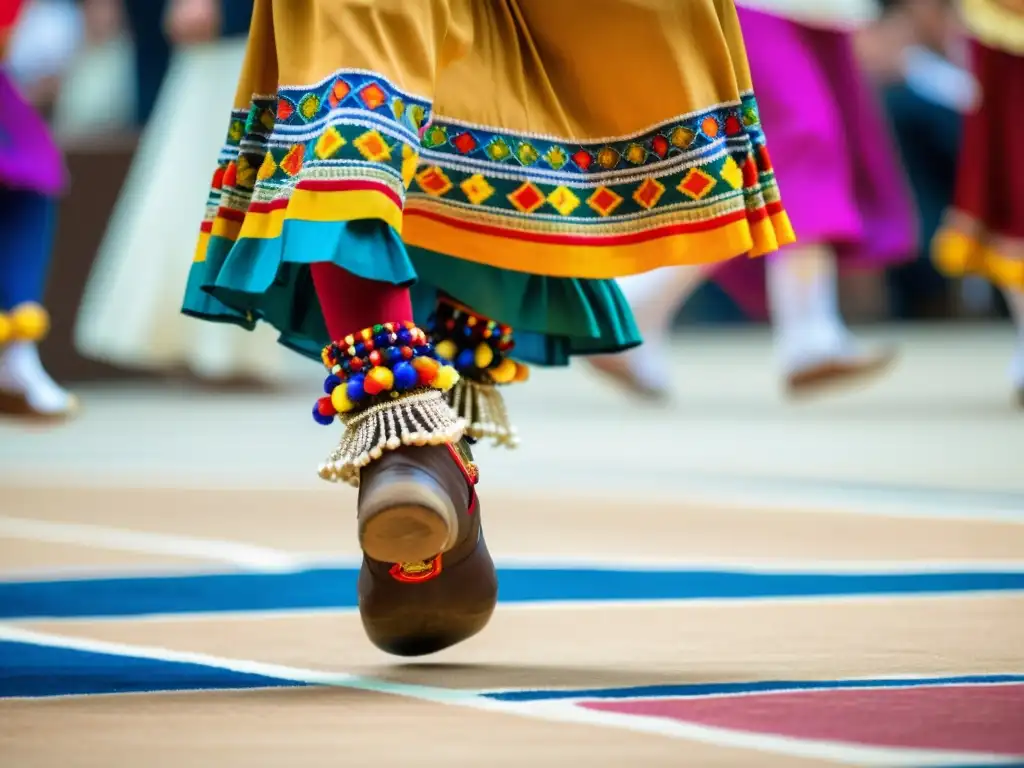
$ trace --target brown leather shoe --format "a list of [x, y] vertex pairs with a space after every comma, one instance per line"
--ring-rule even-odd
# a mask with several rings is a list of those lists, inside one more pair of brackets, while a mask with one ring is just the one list
[[388, 452], [360, 472], [359, 527], [364, 557], [358, 584], [360, 614], [369, 639], [384, 652], [404, 657], [434, 653], [469, 638], [484, 628], [492, 615], [497, 599], [497, 576], [482, 534], [479, 502], [475, 492], [476, 472], [465, 444], [403, 448]]

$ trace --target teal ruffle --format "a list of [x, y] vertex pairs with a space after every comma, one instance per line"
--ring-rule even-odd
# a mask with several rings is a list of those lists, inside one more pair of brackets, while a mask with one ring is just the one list
[[571, 356], [617, 352], [638, 345], [641, 340], [628, 305], [614, 281], [543, 277], [469, 262], [417, 248], [407, 248], [390, 226], [375, 220], [348, 222], [312, 222], [287, 220], [280, 238], [230, 240], [211, 236], [205, 261], [192, 264], [182, 310], [185, 314], [211, 321], [232, 323], [251, 330], [259, 320], [270, 323], [281, 333], [280, 342], [296, 351], [319, 361], [320, 351], [330, 340], [308, 268], [311, 262], [329, 261], [360, 277], [398, 285], [411, 285], [416, 321], [423, 324], [432, 311], [441, 292], [491, 318], [516, 329], [516, 358], [535, 365], [567, 365]]

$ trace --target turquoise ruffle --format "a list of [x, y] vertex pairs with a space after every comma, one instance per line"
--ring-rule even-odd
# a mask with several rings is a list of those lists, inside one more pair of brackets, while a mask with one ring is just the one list
[[516, 359], [539, 365], [567, 365], [571, 356], [617, 352], [638, 345], [641, 340], [628, 305], [614, 281], [555, 278], [505, 270], [406, 246], [389, 226], [377, 220], [346, 222], [313, 222], [287, 220], [281, 236], [273, 239], [242, 239], [236, 242], [211, 236], [205, 261], [194, 263], [189, 276], [182, 311], [188, 315], [216, 322], [229, 322], [251, 330], [259, 320], [272, 324], [280, 333], [280, 343], [318, 361], [322, 347], [330, 341], [309, 270], [310, 262], [329, 261], [360, 277], [398, 285], [411, 285], [416, 322], [426, 322], [441, 292], [487, 316], [516, 329]]

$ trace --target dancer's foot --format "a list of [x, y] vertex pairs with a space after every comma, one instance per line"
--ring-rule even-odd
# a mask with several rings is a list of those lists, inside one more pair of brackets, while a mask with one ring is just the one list
[[487, 626], [497, 600], [497, 576], [482, 534], [479, 502], [475, 493], [476, 470], [465, 447], [455, 445], [405, 449], [390, 453], [363, 470], [359, 504], [360, 540], [365, 554], [359, 580], [359, 610], [369, 639], [382, 650], [395, 655], [414, 656], [435, 653], [469, 638]]
[[784, 383], [787, 394], [795, 398], [811, 396], [836, 390], [867, 384], [888, 370], [898, 357], [895, 348], [887, 347], [870, 350], [863, 350], [850, 340], [830, 348], [804, 350], [800, 353], [787, 355], [784, 365]]
[[440, 362], [423, 332], [410, 323], [386, 323], [344, 338], [323, 350], [323, 361], [330, 373], [325, 382], [326, 397], [319, 399], [313, 410], [314, 420], [327, 425], [339, 414], [345, 426], [340, 444], [320, 470], [322, 478], [358, 485], [358, 535], [364, 558], [359, 580], [359, 610], [370, 641], [386, 652], [405, 656], [433, 653], [472, 636], [485, 627], [496, 602], [497, 586], [495, 570], [482, 538], [475, 488], [478, 473], [462, 436], [467, 424], [456, 417], [443, 395], [459, 380], [454, 368]]
[[56, 384], [43, 367], [35, 343], [27, 341], [16, 341], [9, 344], [0, 351], [0, 415], [43, 420], [63, 420], [76, 414], [79, 406], [77, 398]]
[[667, 370], [660, 370], [653, 360], [657, 355], [646, 345], [636, 349], [613, 355], [604, 355], [585, 358], [585, 362], [595, 371], [628, 394], [652, 403], [664, 403], [670, 399], [670, 390], [666, 383], [671, 379]]

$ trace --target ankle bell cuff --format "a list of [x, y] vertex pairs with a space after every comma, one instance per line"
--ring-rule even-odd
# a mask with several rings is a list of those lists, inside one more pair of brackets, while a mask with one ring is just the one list
[[459, 380], [448, 392], [448, 400], [456, 414], [467, 422], [466, 434], [476, 439], [491, 438], [496, 445], [514, 447], [519, 443], [516, 431], [509, 419], [502, 395], [497, 386], [528, 380], [529, 367], [509, 357], [515, 345], [513, 328], [499, 324], [449, 299], [441, 299], [427, 327], [438, 357], [452, 365], [459, 374]]
[[466, 424], [453, 413], [443, 394], [458, 382], [458, 373], [438, 357], [423, 331], [411, 323], [388, 323], [373, 326], [325, 347], [322, 353], [323, 364], [330, 372], [324, 383], [325, 397], [321, 397], [313, 407], [313, 418], [326, 426], [339, 417], [345, 427], [340, 443], [319, 469], [320, 478], [358, 486], [360, 469], [381, 456], [385, 450], [393, 450], [402, 446], [446, 444], [461, 440]]

